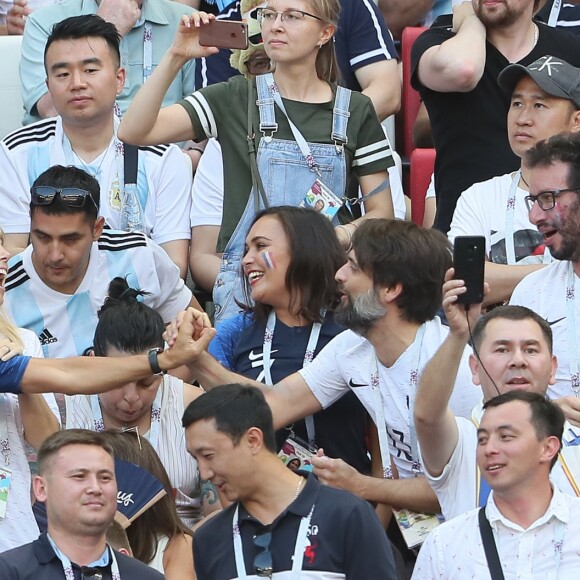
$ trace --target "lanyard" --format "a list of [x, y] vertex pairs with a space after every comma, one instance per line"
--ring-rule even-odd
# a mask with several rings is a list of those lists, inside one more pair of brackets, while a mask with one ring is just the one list
[[[158, 446], [160, 425], [161, 421], [161, 403], [163, 382], [159, 387], [151, 409], [151, 424], [148, 437], [146, 437], [159, 455], [159, 450]], [[90, 395], [90, 400], [93, 417], [93, 431], [105, 431], [101, 408], [99, 402], [98, 395]], [[165, 377], [161, 379], [164, 381]]]
[[[113, 550], [107, 545], [103, 554], [100, 559], [90, 564], [91, 567], [97, 566], [106, 566], [111, 560], [111, 572], [112, 580], [121, 580], [118, 564]], [[76, 580], [70, 559], [60, 550], [50, 536], [46, 535], [56, 555], [61, 562], [66, 580]]]
[[[519, 169], [514, 175], [511, 183], [506, 204], [505, 234], [505, 239], [506, 261], [507, 265], [516, 265], [514, 238], [515, 220], [516, 197], [518, 186], [521, 176], [521, 172]], [[546, 246], [542, 262], [545, 264], [551, 262], [551, 256], [547, 247]]]
[[562, 0], [553, 0], [553, 2], [548, 20], [548, 25], [551, 27], [556, 27], [561, 7], [562, 3]]
[[[293, 580], [300, 580], [303, 563], [303, 556], [307, 546], [308, 540], [307, 535], [315, 505], [313, 505], [308, 515], [301, 518], [300, 524], [296, 539], [292, 568], [292, 576]], [[239, 522], [239, 502], [232, 518], [232, 531], [234, 547], [234, 551], [237, 574], [237, 578], [243, 579], [247, 578], [246, 569], [243, 552]]]
[[265, 77], [269, 90], [276, 104], [286, 117], [295, 140], [310, 170], [316, 172], [321, 177], [317, 164], [306, 140], [289, 117], [287, 113], [281, 97], [279, 93], [279, 90], [271, 73], [267, 73]]
[[[411, 358], [413, 364], [409, 372], [408, 391], [408, 399], [410, 442], [412, 461], [412, 470], [417, 475], [420, 471], [419, 454], [416, 433], [414, 423], [413, 412], [419, 375], [419, 368], [422, 345], [426, 327], [424, 322], [418, 329], [413, 346]], [[384, 403], [381, 389], [376, 352], [372, 348], [370, 366], [371, 370], [371, 387], [374, 393], [374, 402], [380, 450], [383, 467], [383, 478], [392, 478], [391, 462], [387, 432], [387, 427], [384, 412]]]
[[[271, 350], [276, 320], [275, 310], [271, 310], [267, 322], [264, 336], [263, 349], [264, 383], [270, 386], [274, 385], [271, 375]], [[305, 352], [303, 363], [303, 367], [307, 366], [312, 362], [319, 338], [322, 325], [319, 323], [313, 323]], [[313, 417], [309, 414], [305, 419], [309, 443], [313, 444], [315, 440], [315, 430]], [[320, 314], [324, 317], [327, 311], [324, 311]]]
[[4, 393], [0, 402], [0, 407], [2, 407], [4, 418], [0, 432], [0, 453], [4, 459], [4, 466], [7, 467], [10, 465], [10, 443], [8, 433], [8, 427], [10, 408], [9, 410], [10, 402], [8, 398], [9, 395]]
[[576, 339], [575, 299], [575, 276], [572, 262], [568, 262], [568, 271], [566, 291], [566, 312], [567, 318], [566, 322], [567, 328], [567, 333], [568, 351], [570, 359], [570, 363], [571, 385], [575, 395], [580, 397], [580, 381], [578, 355]]

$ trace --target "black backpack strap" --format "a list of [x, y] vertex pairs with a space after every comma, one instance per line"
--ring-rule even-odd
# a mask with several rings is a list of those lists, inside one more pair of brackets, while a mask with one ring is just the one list
[[504, 580], [504, 575], [502, 570], [498, 552], [491, 526], [485, 514], [485, 507], [481, 507], [478, 515], [480, 532], [488, 566], [492, 580]]
[[124, 184], [137, 184], [138, 166], [138, 148], [137, 146], [124, 143], [123, 147], [124, 149]]

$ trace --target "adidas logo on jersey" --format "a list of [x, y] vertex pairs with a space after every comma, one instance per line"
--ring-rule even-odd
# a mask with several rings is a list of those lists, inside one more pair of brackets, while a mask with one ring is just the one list
[[38, 338], [39, 338], [41, 345], [46, 346], [44, 345], [52, 344], [58, 341], [58, 339], [51, 334], [49, 330], [46, 327], [40, 334]]

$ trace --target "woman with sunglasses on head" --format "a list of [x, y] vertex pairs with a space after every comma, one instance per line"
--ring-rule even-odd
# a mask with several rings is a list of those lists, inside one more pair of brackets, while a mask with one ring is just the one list
[[[214, 300], [217, 304], [216, 321], [228, 309], [233, 289], [242, 285], [238, 273], [244, 246], [244, 236], [255, 213], [263, 207], [287, 204], [297, 206], [306, 199], [316, 180], [333, 193], [337, 210], [345, 193], [347, 173], [354, 171], [358, 176], [364, 201], [365, 219], [369, 217], [393, 217], [393, 207], [386, 169], [393, 164], [390, 149], [370, 100], [366, 96], [337, 87], [338, 68], [332, 43], [340, 6], [338, 0], [269, 0], [267, 6], [258, 10], [265, 50], [273, 64], [274, 73], [257, 76], [252, 82], [240, 77], [202, 89], [179, 103], [160, 109], [163, 96], [181, 66], [189, 59], [214, 54], [218, 49], [199, 45], [199, 32], [215, 18], [202, 12], [194, 13], [180, 23], [174, 44], [136, 96], [120, 125], [119, 136], [125, 141], [143, 145], [171, 141], [217, 137], [222, 147], [224, 166], [224, 210], [217, 250], [224, 254], [214, 290]], [[336, 226], [336, 233], [343, 247], [348, 250], [355, 223]]]
[[[245, 253], [242, 263], [246, 301], [245, 312], [223, 323], [208, 349], [226, 368], [252, 379], [272, 385], [307, 365], [324, 346], [345, 329], [334, 322], [332, 310], [339, 302], [340, 294], [334, 275], [345, 262], [344, 254], [328, 220], [313, 209], [280, 206], [264, 210], [257, 214], [246, 236]], [[287, 437], [297, 436], [304, 441], [322, 448], [328, 456], [341, 458], [362, 473], [370, 473], [366, 439], [368, 415], [355, 395], [350, 392], [328, 408], [277, 433], [277, 444], [279, 450]]]
[[149, 442], [134, 431], [123, 432], [112, 429], [104, 432], [107, 443], [112, 447], [115, 458], [138, 465], [159, 480], [167, 493], [158, 501], [132, 522], [126, 531], [134, 557], [162, 573], [167, 580], [178, 580], [194, 578], [192, 543], [192, 532], [179, 518], [170, 480], [168, 475], [159, 457]]
[[[135, 429], [153, 445], [170, 477], [174, 489], [179, 514], [186, 525], [192, 526], [200, 516], [202, 508], [207, 512], [220, 506], [202, 506], [201, 487], [197, 465], [187, 452], [181, 421], [184, 410], [190, 402], [202, 394], [202, 390], [168, 374], [152, 374], [148, 377], [100, 395], [77, 395], [66, 398], [66, 428], [82, 428], [100, 431], [113, 428], [121, 430]], [[145, 293], [129, 287], [124, 279], [115, 277], [110, 284], [108, 297], [100, 311], [94, 338], [94, 356], [122, 357], [163, 350], [164, 323], [158, 313], [137, 299]]]
[[[30, 494], [31, 483], [30, 470], [26, 455], [26, 444], [38, 449], [45, 438], [60, 429], [58, 408], [53, 395], [19, 394], [0, 393], [0, 490], [7, 490], [6, 499], [0, 497], [0, 553], [35, 540], [38, 536], [39, 532], [32, 510]], [[19, 354], [36, 357], [43, 357], [42, 350], [38, 339], [32, 331], [19, 328], [2, 312], [5, 291], [4, 282], [7, 274], [9, 253], [3, 246], [4, 234], [0, 228], [0, 356], [4, 362]]]

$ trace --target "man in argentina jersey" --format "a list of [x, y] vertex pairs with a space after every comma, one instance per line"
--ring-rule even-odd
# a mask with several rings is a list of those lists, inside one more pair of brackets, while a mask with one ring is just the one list
[[[99, 212], [110, 228], [125, 229], [127, 223], [123, 219], [123, 203], [134, 190], [126, 187], [125, 170], [125, 148], [115, 135], [119, 121], [114, 112], [116, 99], [123, 89], [126, 77], [125, 69], [120, 66], [119, 36], [114, 25], [95, 15], [69, 17], [56, 25], [48, 38], [45, 60], [48, 90], [59, 116], [41, 121], [12, 132], [0, 144], [0, 197], [2, 209], [2, 222], [6, 235], [6, 246], [13, 254], [23, 250], [27, 245], [30, 228], [28, 209], [31, 183], [44, 171], [54, 164], [79, 166], [99, 181], [102, 197]], [[138, 149], [136, 195], [141, 210], [135, 226], [164, 249], [179, 267], [184, 278], [186, 273], [190, 233], [189, 219], [192, 177], [190, 162], [176, 145], [158, 145]]]
[[[92, 343], [97, 320], [97, 313], [104, 301], [110, 281], [117, 276], [125, 277], [131, 287], [139, 288], [149, 293], [144, 298], [145, 303], [159, 312], [165, 322], [169, 322], [182, 310], [190, 305], [200, 307], [179, 275], [179, 270], [164, 251], [142, 234], [103, 230], [104, 219], [96, 215], [99, 202], [99, 187], [97, 181], [81, 169], [74, 167], [53, 166], [34, 181], [30, 206], [31, 222], [31, 245], [23, 252], [11, 258], [5, 286], [6, 290], [5, 305], [18, 326], [32, 330], [39, 337], [45, 357], [63, 357], [79, 355]], [[77, 199], [62, 198], [73, 189]], [[78, 207], [79, 196], [83, 205]]]

